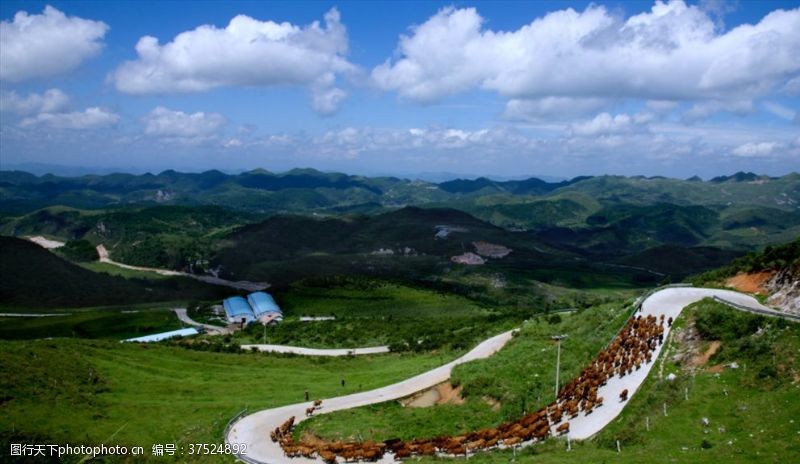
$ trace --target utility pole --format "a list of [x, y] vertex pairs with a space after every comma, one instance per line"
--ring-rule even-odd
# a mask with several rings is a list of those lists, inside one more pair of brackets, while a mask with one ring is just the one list
[[563, 334], [561, 335], [557, 335], [551, 336], [551, 339], [556, 340], [557, 344], [557, 363], [556, 368], [555, 389], [555, 400], [558, 400], [559, 385], [560, 365], [560, 351], [561, 341], [567, 337], [567, 335]]

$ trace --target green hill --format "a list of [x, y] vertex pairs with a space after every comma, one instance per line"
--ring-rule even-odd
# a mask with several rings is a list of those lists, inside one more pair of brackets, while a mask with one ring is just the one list
[[136, 279], [126, 279], [93, 272], [71, 263], [32, 243], [16, 238], [0, 236], [0, 292], [0, 306], [8, 308], [65, 308], [176, 300], [181, 299], [192, 300], [215, 299], [227, 294], [220, 287], [208, 285], [186, 278], [162, 279], [155, 281]]

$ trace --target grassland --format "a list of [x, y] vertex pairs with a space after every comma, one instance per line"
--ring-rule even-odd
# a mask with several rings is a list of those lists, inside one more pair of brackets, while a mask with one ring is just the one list
[[[755, 462], [778, 463], [797, 462], [800, 457], [800, 424], [799, 379], [800, 325], [737, 312], [707, 299], [688, 308], [676, 322], [676, 328], [686, 329], [689, 325], [699, 332], [701, 338], [696, 340], [698, 352], [702, 353], [713, 340], [722, 342], [721, 349], [703, 366], [689, 368], [684, 358], [675, 359], [676, 353], [687, 350], [687, 345], [673, 335], [658, 362], [664, 364], [663, 377], [654, 370], [620, 416], [592, 440], [572, 443], [572, 450], [567, 452], [564, 440], [552, 440], [517, 452], [501, 451], [477, 454], [469, 459], [476, 463], [655, 463], [744, 463]], [[393, 431], [399, 436], [432, 432], [423, 421], [416, 425], [402, 421]], [[323, 428], [323, 415], [307, 425], [332, 435], [345, 433]], [[423, 458], [420, 462], [453, 462], [448, 459]], [[452, 417], [447, 408], [439, 407], [443, 417]], [[665, 378], [671, 372], [678, 377], [671, 382]], [[737, 362], [739, 369], [722, 367]], [[377, 434], [393, 434], [383, 427]], [[616, 440], [620, 440], [621, 452], [617, 453]], [[703, 426], [702, 418], [708, 418], [709, 426]], [[667, 415], [662, 412], [666, 403]]]
[[[389, 282], [369, 279], [346, 279], [335, 285], [323, 287], [297, 283], [278, 295], [286, 318], [283, 323], [265, 329], [253, 326], [234, 336], [239, 343], [262, 343], [289, 344], [316, 347], [348, 347], [388, 345], [399, 351], [411, 350], [423, 351], [445, 347], [457, 350], [465, 349], [478, 341], [518, 324], [522, 319], [501, 309], [485, 307], [461, 296]], [[334, 321], [299, 322], [300, 316], [335, 316]]]
[[[7, 451], [9, 443], [35, 439], [40, 443], [143, 445], [148, 451], [153, 443], [219, 443], [227, 420], [246, 407], [255, 410], [302, 401], [306, 390], [315, 398], [331, 397], [377, 387], [398, 381], [429, 369], [453, 356], [447, 353], [327, 359], [266, 355], [253, 353], [235, 354], [201, 352], [157, 345], [129, 345], [116, 342], [57, 339], [23, 342], [0, 342], [0, 428], [1, 444]], [[340, 379], [346, 379], [346, 387], [341, 386]], [[208, 459], [204, 462], [218, 462], [220, 459]]]
[[[118, 340], [181, 328], [182, 324], [170, 308], [175, 306], [168, 303], [77, 309], [51, 310], [47, 313], [63, 315], [44, 317], [0, 317], [0, 339], [15, 340], [48, 338], [49, 337], [66, 337], [96, 339], [114, 339]], [[12, 309], [6, 312], [19, 312]]]

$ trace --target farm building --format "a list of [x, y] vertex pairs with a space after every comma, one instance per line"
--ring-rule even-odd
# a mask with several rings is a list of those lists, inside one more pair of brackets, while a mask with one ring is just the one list
[[239, 323], [243, 322], [246, 324], [257, 321], [267, 324], [274, 321], [278, 321], [282, 320], [283, 316], [281, 309], [270, 295], [264, 292], [253, 292], [245, 298], [238, 296], [228, 298], [223, 301], [223, 305], [225, 310], [228, 321], [232, 323]]
[[263, 323], [264, 322], [270, 322], [274, 320], [282, 320], [282, 312], [272, 296], [264, 292], [255, 292], [248, 295], [247, 300], [253, 311], [255, 318]]
[[228, 321], [234, 323], [241, 323], [239, 322], [249, 323], [256, 319], [252, 309], [245, 298], [238, 296], [228, 298], [223, 301], [223, 305], [225, 310]]

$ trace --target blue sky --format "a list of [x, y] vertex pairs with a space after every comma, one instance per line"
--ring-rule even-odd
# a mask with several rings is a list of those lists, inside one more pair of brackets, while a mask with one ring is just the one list
[[277, 172], [299, 166], [366, 174], [412, 174], [436, 172], [504, 176], [543, 175], [565, 177], [603, 173], [707, 177], [743, 170], [779, 175], [800, 169], [800, 13], [797, 2], [402, 2], [62, 2], [1, 2], [0, 93], [0, 168], [37, 164], [138, 171], [266, 168]]

